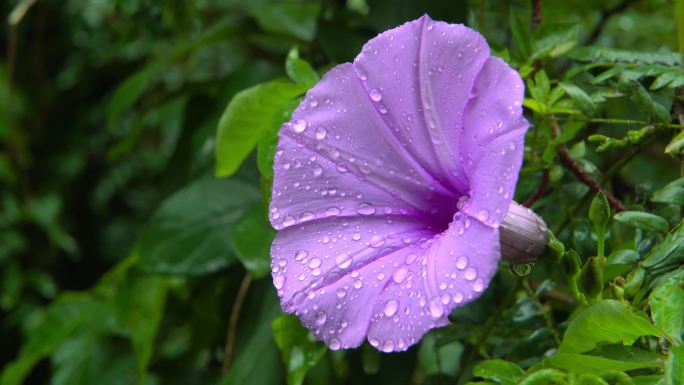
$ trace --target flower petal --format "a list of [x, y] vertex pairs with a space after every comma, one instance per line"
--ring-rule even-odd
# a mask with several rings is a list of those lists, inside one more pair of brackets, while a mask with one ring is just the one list
[[470, 198], [468, 203], [462, 207], [463, 211], [491, 226], [498, 226], [505, 216], [514, 193], [523, 154], [524, 137], [529, 124], [522, 115], [521, 103], [524, 96], [524, 88], [519, 75], [500, 59], [492, 57], [488, 59], [479, 74], [472, 91], [475, 96], [468, 101], [463, 120], [464, 131], [460, 145], [464, 169], [470, 182]]
[[361, 344], [366, 336], [372, 345], [383, 351], [400, 351], [408, 348], [430, 329], [448, 324], [447, 316], [451, 310], [475, 299], [486, 287], [495, 272], [498, 258], [498, 231], [458, 213], [456, 218], [447, 231], [437, 236], [409, 218], [399, 217], [390, 225], [380, 218], [314, 221], [279, 232], [272, 248], [274, 280], [284, 310], [296, 314], [311, 331], [333, 349], [355, 347]]
[[434, 178], [423, 170], [389, 132], [355, 74], [350, 63], [333, 68], [308, 94], [304, 101], [293, 114], [292, 120], [284, 125], [280, 132], [280, 139], [275, 161], [273, 193], [270, 210], [271, 223], [277, 230], [314, 219], [334, 216], [377, 215], [401, 211], [404, 215], [432, 216], [445, 225], [449, 222], [457, 197], [435, 182]]
[[466, 103], [471, 96], [471, 90], [481, 68], [489, 56], [489, 49], [481, 34], [464, 26], [432, 21], [428, 16], [423, 17], [382, 34], [368, 42], [354, 62], [355, 68], [368, 93], [374, 96], [376, 108], [388, 110], [382, 117], [400, 142], [404, 144], [413, 157], [441, 183], [460, 193], [468, 193], [468, 181], [460, 165], [459, 146], [462, 129], [461, 123]]

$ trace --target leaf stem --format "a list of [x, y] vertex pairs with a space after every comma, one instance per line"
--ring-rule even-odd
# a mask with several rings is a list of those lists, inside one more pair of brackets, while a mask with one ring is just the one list
[[248, 272], [244, 277], [241, 283], [234, 303], [231, 312], [228, 327], [225, 349], [224, 359], [222, 369], [223, 373], [227, 373], [231, 367], [234, 349], [234, 343], [239, 316], [249, 288], [253, 280], [253, 278]]

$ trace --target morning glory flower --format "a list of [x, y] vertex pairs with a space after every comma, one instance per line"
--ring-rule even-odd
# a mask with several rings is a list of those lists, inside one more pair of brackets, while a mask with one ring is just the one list
[[487, 43], [479, 33], [464, 26], [434, 21], [426, 16], [383, 33], [368, 42], [353, 63], [339, 64], [312, 88], [279, 133], [270, 215], [271, 223], [278, 231], [271, 249], [273, 280], [284, 311], [297, 315], [309, 330], [332, 349], [357, 347], [367, 339], [372, 346], [386, 352], [407, 350], [432, 328], [448, 325], [448, 312], [479, 297], [493, 277], [500, 257], [499, 228], [510, 207], [522, 159], [524, 135], [529, 125], [522, 115], [523, 85], [519, 75], [502, 60], [491, 55]]

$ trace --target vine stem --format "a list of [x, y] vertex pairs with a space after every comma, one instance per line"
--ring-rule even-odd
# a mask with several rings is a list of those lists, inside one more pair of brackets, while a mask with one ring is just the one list
[[[563, 145], [558, 145], [556, 149], [562, 164], [574, 174], [577, 178], [579, 180], [586, 185], [595, 193], [602, 192], [606, 197], [612, 208], [618, 212], [625, 211], [626, 209], [623, 203], [610, 192], [602, 187], [600, 183], [593, 178], [571, 155], [567, 147]], [[551, 123], [554, 136], [557, 136], [559, 129], [557, 122], [552, 118]]]
[[253, 278], [248, 272], [244, 277], [240, 285], [230, 316], [228, 327], [225, 349], [224, 359], [222, 369], [223, 373], [227, 373], [231, 368], [234, 349], [235, 338], [239, 316], [247, 294], [248, 290], [251, 285]]

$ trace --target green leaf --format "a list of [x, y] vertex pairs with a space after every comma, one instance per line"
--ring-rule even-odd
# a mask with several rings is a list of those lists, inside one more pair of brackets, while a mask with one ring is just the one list
[[578, 36], [579, 26], [575, 23], [559, 24], [549, 23], [545, 23], [535, 30], [533, 36], [533, 49], [532, 58], [537, 59], [545, 57], [555, 57], [560, 56], [568, 52], [576, 45]]
[[144, 383], [147, 369], [151, 358], [159, 326], [163, 315], [168, 285], [168, 278], [162, 277], [138, 275], [131, 275], [128, 280], [121, 282], [118, 293], [119, 315], [130, 336], [138, 366], [138, 383]]
[[643, 266], [648, 269], [653, 269], [659, 267], [677, 265], [684, 262], [684, 226], [680, 225], [649, 251], [648, 255], [644, 259]]
[[671, 119], [669, 111], [663, 106], [654, 100], [641, 84], [637, 81], [634, 80], [629, 83], [629, 87], [632, 93], [630, 98], [647, 117], [650, 121], [660, 123], [669, 123]]
[[238, 220], [251, 205], [259, 201], [261, 196], [259, 190], [236, 180], [220, 180], [204, 177], [188, 185], [165, 200], [156, 211], [141, 235], [138, 247], [141, 268], [150, 272], [170, 274], [193, 275], [211, 272], [227, 266], [235, 260], [232, 250], [229, 229], [232, 223]]
[[272, 334], [272, 322], [282, 313], [277, 298], [270, 282], [263, 282], [261, 286], [253, 284], [241, 313], [241, 321], [237, 328], [238, 332], [234, 349], [235, 355], [231, 368], [228, 373], [218, 384], [222, 385], [274, 385], [281, 384], [283, 375], [277, 347]]
[[684, 147], [684, 130], [678, 133], [666, 146], [664, 152], [668, 154], [673, 155], [679, 154]]
[[285, 67], [289, 78], [296, 83], [309, 88], [313, 87], [320, 79], [318, 75], [308, 62], [299, 58], [298, 50], [292, 49], [286, 58]]
[[113, 311], [109, 304], [92, 299], [89, 295], [81, 294], [67, 294], [62, 296], [47, 309], [40, 317], [36, 325], [28, 330], [18, 358], [5, 366], [0, 377], [0, 385], [17, 385], [22, 383], [24, 379], [38, 362], [51, 354], [74, 334], [79, 331], [89, 330], [94, 332], [112, 323]]
[[681, 344], [682, 327], [684, 323], [684, 290], [680, 286], [680, 282], [674, 279], [670, 279], [661, 284], [653, 290], [649, 298], [649, 304], [651, 311], [651, 316], [655, 325], [665, 332], [674, 340]]
[[570, 97], [571, 97], [573, 101], [582, 112], [585, 116], [589, 116], [593, 115], [595, 108], [594, 104], [591, 98], [580, 88], [572, 84], [566, 83], [560, 83], [560, 85]]
[[307, 329], [303, 327], [297, 317], [287, 314], [283, 314], [272, 323], [274, 337], [279, 348], [285, 365], [287, 370], [287, 381], [288, 385], [301, 385], [308, 371], [315, 366], [325, 353], [327, 349], [323, 343], [319, 342], [311, 335]]
[[270, 225], [266, 214], [268, 210], [261, 204], [254, 204], [248, 208], [241, 217], [231, 224], [229, 230], [231, 237], [233, 250], [247, 271], [257, 278], [261, 278], [267, 275], [270, 271], [270, 256], [269, 252], [275, 232]]
[[284, 33], [298, 38], [305, 41], [310, 41], [314, 36], [317, 19], [321, 6], [320, 1], [303, 1], [301, 2], [272, 2], [253, 5], [249, 7], [250, 12], [264, 30], [277, 33]]
[[515, 385], [524, 375], [524, 371], [514, 363], [498, 359], [493, 360], [488, 360], [478, 363], [473, 369], [473, 374], [482, 378], [495, 380], [502, 385]]
[[558, 349], [559, 353], [567, 354], [582, 353], [594, 349], [599, 342], [608, 342], [612, 343], [621, 342], [630, 346], [638, 337], [646, 335], [663, 336], [663, 332], [654, 326], [647, 320], [634, 314], [621, 302], [614, 300], [603, 300], [587, 307], [580, 311], [570, 323], [566, 331], [562, 342]]
[[679, 385], [684, 384], [684, 345], [679, 345], [681, 346], [671, 348], [665, 363], [664, 374], [664, 378], [665, 380], [664, 385]]
[[681, 64], [680, 54], [672, 53], [643, 52], [632, 51], [612, 48], [593, 46], [575, 48], [568, 56], [572, 59], [579, 61], [596, 63], [609, 64], [625, 63], [634, 64], [656, 64], [675, 67]]
[[291, 100], [305, 92], [307, 87], [282, 80], [275, 80], [251, 87], [236, 94], [229, 103], [220, 120], [218, 125], [216, 149], [216, 175], [220, 177], [228, 176], [235, 173], [248, 154], [252, 151], [266, 131], [282, 122], [282, 112]]
[[662, 363], [645, 362], [637, 361], [626, 361], [618, 360], [597, 356], [577, 354], [557, 354], [549, 360], [551, 364], [561, 369], [572, 372], [583, 373], [590, 373], [599, 374], [612, 370], [623, 371], [662, 366]]
[[278, 132], [283, 123], [289, 121], [294, 110], [301, 101], [301, 98], [296, 98], [285, 104], [271, 127], [266, 130], [259, 141], [257, 149], [257, 164], [259, 171], [263, 177], [269, 180], [273, 180], [273, 168], [274, 158], [279, 138]]
[[509, 16], [509, 24], [517, 52], [522, 60], [525, 61], [531, 55], [532, 49], [530, 22], [530, 12], [529, 7], [521, 7], [511, 6]]
[[657, 76], [649, 88], [651, 90], [657, 90], [667, 86], [671, 86], [669, 85], [676, 82], [679, 83], [684, 81], [684, 71], [678, 68], [676, 68], [665, 72]]
[[667, 233], [669, 226], [667, 221], [663, 218], [654, 214], [644, 212], [632, 211], [624, 211], [615, 215], [614, 219], [619, 222], [645, 230], [663, 233]]
[[668, 203], [680, 205], [684, 205], [684, 178], [680, 178], [673, 181], [667, 185], [660, 189], [654, 192], [652, 197], [652, 201], [657, 202], [664, 203]]
[[638, 253], [634, 250], [625, 249], [623, 250], [617, 250], [610, 254], [606, 259], [606, 264], [604, 268], [604, 283], [620, 275], [623, 275], [629, 272], [640, 257]]

